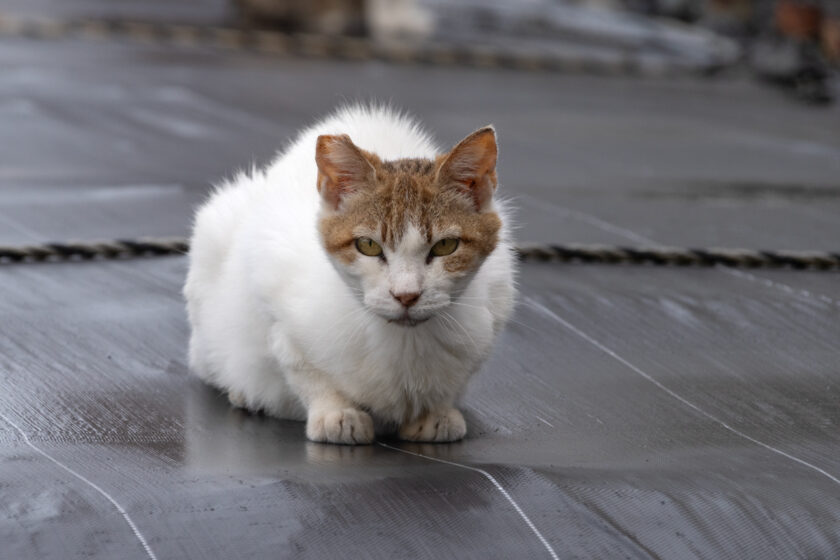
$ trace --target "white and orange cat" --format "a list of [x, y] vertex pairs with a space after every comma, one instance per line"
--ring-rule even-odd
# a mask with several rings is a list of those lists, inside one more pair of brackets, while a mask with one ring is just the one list
[[184, 290], [191, 324], [190, 366], [201, 378], [227, 392], [232, 404], [287, 419], [306, 420], [306, 436], [313, 441], [349, 444], [371, 443], [375, 426], [394, 426], [400, 439], [441, 443], [461, 439], [467, 434], [464, 418], [455, 406], [468, 381], [486, 359], [513, 306], [515, 264], [504, 207], [495, 199], [497, 148], [494, 128], [480, 128], [445, 154], [409, 119], [386, 108], [348, 107], [308, 129], [265, 170], [249, 172], [221, 185], [197, 213], [190, 250], [190, 269]]

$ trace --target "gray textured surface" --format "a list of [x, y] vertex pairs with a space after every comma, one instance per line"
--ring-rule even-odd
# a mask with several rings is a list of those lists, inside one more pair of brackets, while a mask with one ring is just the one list
[[[460, 444], [429, 446], [388, 443], [426, 458], [381, 446], [350, 448], [306, 443], [301, 424], [241, 414], [188, 374], [185, 364], [186, 324], [179, 290], [186, 267], [182, 258], [118, 262], [0, 267], [0, 558], [144, 558], [141, 542], [106, 494], [123, 508], [158, 558], [331, 558], [550, 557], [547, 546], [488, 476], [492, 476], [560, 558], [836, 558], [840, 553], [840, 285], [837, 274], [533, 265], [523, 267], [518, 313], [464, 400], [471, 436]], [[500, 129], [502, 188], [518, 205], [521, 240], [837, 249], [840, 244], [840, 112], [803, 108], [745, 82], [666, 82], [294, 61], [76, 41], [44, 42], [5, 39], [0, 44], [0, 234], [3, 242], [187, 233], [191, 210], [212, 182], [253, 161], [265, 162], [294, 130], [346, 99], [386, 98], [416, 113], [446, 145], [491, 120]]]
[[231, 19], [236, 13], [228, 0], [1, 0], [0, 7], [3, 13], [17, 17], [92, 18], [122, 19], [187, 23], [218, 24]]

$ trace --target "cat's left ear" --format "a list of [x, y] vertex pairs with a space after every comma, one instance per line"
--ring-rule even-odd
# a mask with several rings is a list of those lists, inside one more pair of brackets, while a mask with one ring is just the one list
[[491, 202], [493, 194], [497, 186], [496, 165], [498, 151], [495, 132], [493, 126], [486, 126], [469, 135], [455, 146], [443, 159], [438, 169], [437, 181], [441, 184], [453, 184], [460, 190], [469, 196], [473, 202], [477, 211], [481, 212], [487, 209]]
[[322, 135], [318, 137], [316, 147], [316, 161], [318, 169], [318, 177], [317, 188], [326, 204], [333, 210], [338, 210], [341, 200], [346, 196], [369, 184], [375, 177], [376, 173], [374, 168], [361, 149], [354, 144], [347, 134], [341, 135]]

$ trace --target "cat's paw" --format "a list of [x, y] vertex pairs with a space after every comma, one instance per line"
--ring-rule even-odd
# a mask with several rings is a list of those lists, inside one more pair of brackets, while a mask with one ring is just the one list
[[414, 421], [403, 425], [399, 428], [398, 435], [400, 439], [419, 442], [450, 442], [462, 439], [466, 434], [466, 424], [461, 412], [453, 408], [448, 408], [428, 413]]
[[315, 411], [309, 414], [306, 426], [306, 434], [308, 439], [315, 442], [323, 442], [352, 445], [357, 444], [371, 444], [374, 438], [374, 425], [371, 416], [365, 412], [354, 408], [343, 408], [345, 409]]
[[243, 409], [247, 410], [248, 408], [247, 401], [244, 394], [238, 391], [230, 390], [228, 393], [228, 399], [230, 403], [234, 408]]

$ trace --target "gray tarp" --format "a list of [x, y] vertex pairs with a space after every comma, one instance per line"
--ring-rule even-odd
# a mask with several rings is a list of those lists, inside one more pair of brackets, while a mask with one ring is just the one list
[[[180, 292], [187, 262], [178, 257], [136, 261], [4, 266], [0, 275], [0, 558], [144, 558], [143, 540], [158, 558], [551, 558], [836, 558], [840, 553], [840, 290], [837, 273], [701, 270], [528, 264], [522, 268], [519, 311], [464, 400], [471, 436], [458, 445], [341, 447], [306, 443], [301, 424], [241, 414], [187, 373], [185, 358], [187, 331]], [[4, 38], [0, 43], [0, 237], [5, 242], [186, 234], [193, 205], [203, 197], [209, 183], [255, 160], [263, 163], [298, 128], [345, 99], [387, 98], [417, 113], [446, 145], [491, 120], [500, 131], [502, 188], [519, 209], [519, 238], [535, 241], [837, 249], [840, 241], [840, 122], [837, 109], [811, 110], [742, 82], [668, 82], [304, 61], [76, 41], [40, 42]]]

